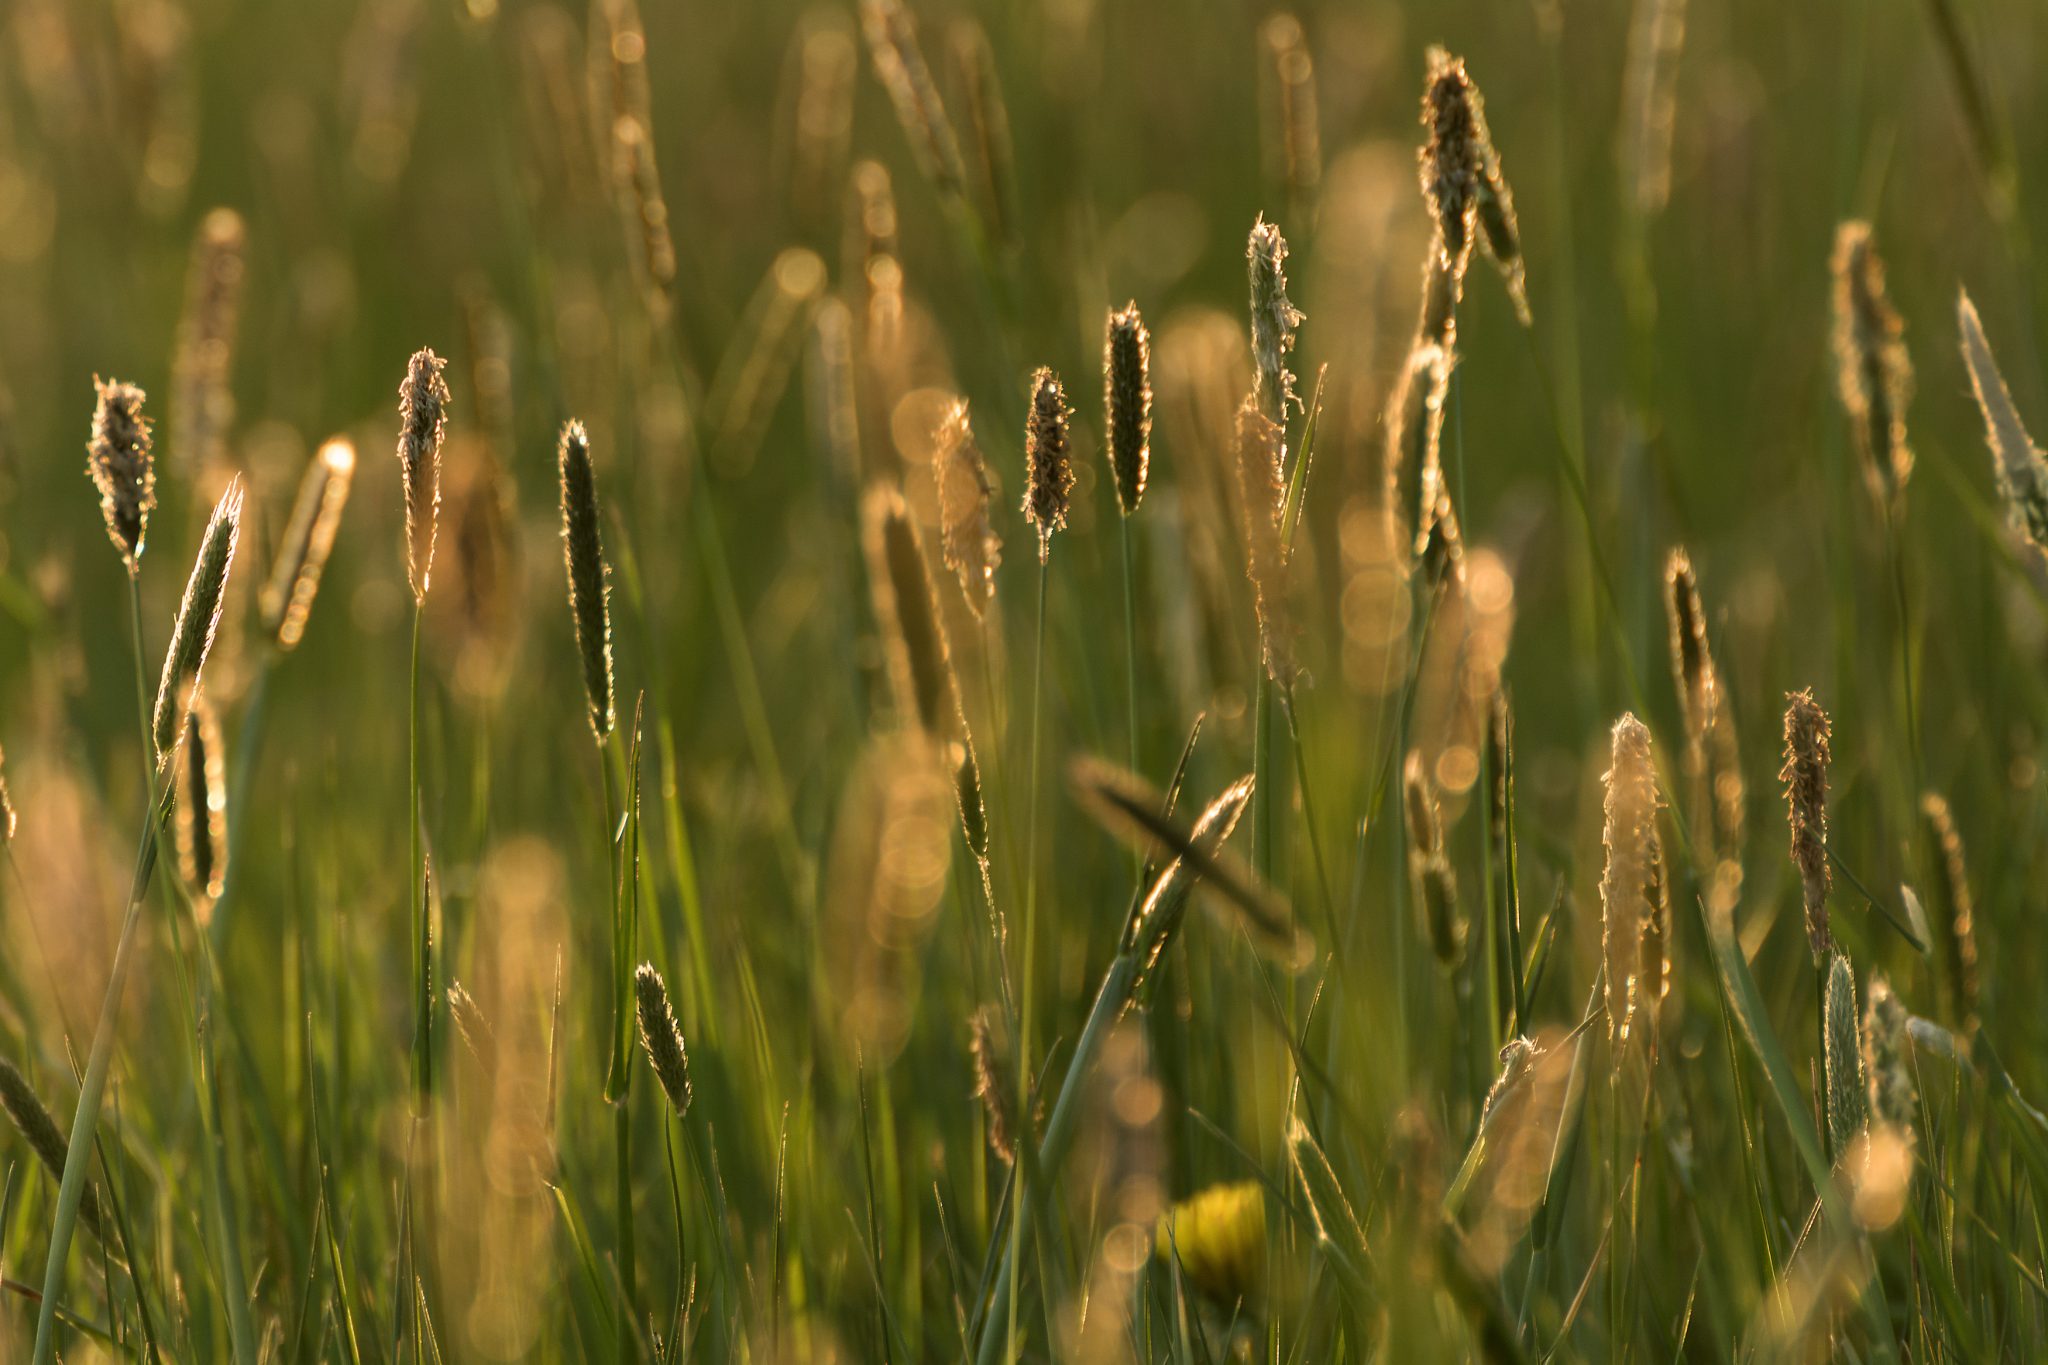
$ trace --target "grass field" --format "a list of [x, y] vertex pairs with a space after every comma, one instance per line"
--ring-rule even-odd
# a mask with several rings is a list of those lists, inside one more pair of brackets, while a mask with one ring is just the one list
[[1537, 1361], [2038, 1360], [2048, 1328], [2048, 1017], [2030, 993], [2048, 958], [2048, 460], [2048, 277], [2048, 11], [2030, 0], [1224, 4], [1206, 0], [590, 1], [8, 0], [0, 17], [0, 808], [0, 1360]]

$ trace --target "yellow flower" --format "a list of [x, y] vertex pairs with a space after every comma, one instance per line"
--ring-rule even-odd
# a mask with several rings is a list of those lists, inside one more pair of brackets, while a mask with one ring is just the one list
[[1176, 1205], [1160, 1219], [1156, 1240], [1157, 1255], [1164, 1261], [1178, 1260], [1184, 1275], [1205, 1293], [1228, 1303], [1250, 1296], [1264, 1284], [1266, 1240], [1263, 1188], [1257, 1181], [1211, 1186]]

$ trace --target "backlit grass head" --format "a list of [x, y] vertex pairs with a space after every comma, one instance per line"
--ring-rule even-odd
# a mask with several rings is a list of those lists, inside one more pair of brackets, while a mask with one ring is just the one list
[[262, 624], [280, 651], [290, 651], [301, 641], [349, 494], [355, 465], [355, 445], [345, 437], [336, 436], [324, 443], [303, 474], [293, 512], [259, 601]]
[[1823, 961], [1832, 941], [1826, 900], [1832, 883], [1827, 848], [1827, 808], [1831, 751], [1831, 727], [1829, 717], [1807, 690], [1788, 694], [1783, 728], [1785, 757], [1779, 778], [1785, 783], [1791, 856], [1801, 878], [1804, 913], [1810, 946], [1816, 963]]
[[400, 388], [400, 431], [397, 447], [406, 503], [405, 516], [408, 579], [416, 604], [423, 604], [428, 593], [440, 500], [440, 462], [450, 396], [443, 374], [447, 362], [425, 347], [412, 355]]
[[1913, 389], [1913, 369], [1903, 341], [1903, 321], [1886, 292], [1884, 267], [1876, 249], [1870, 223], [1850, 220], [1838, 227], [1831, 263], [1833, 282], [1833, 344], [1836, 355], [1838, 391], [1850, 420], [1872, 495], [1896, 508], [1914, 464], [1913, 452], [1907, 442], [1906, 411]]
[[558, 449], [561, 527], [571, 610], [581, 662], [591, 725], [600, 741], [610, 735], [616, 724], [611, 629], [608, 600], [609, 572], [602, 545], [593, 465], [588, 435], [581, 421], [569, 420], [562, 429]]
[[1134, 301], [1109, 313], [1105, 331], [1105, 401], [1110, 465], [1113, 472], [1120, 513], [1127, 518], [1135, 513], [1143, 497], [1149, 474], [1152, 396], [1150, 377], [1150, 335]]
[[1277, 424], [1285, 425], [1288, 404], [1301, 406], [1287, 362], [1296, 340], [1296, 332], [1305, 315], [1289, 300], [1285, 264], [1289, 248], [1277, 225], [1260, 217], [1250, 232], [1247, 247], [1252, 345], [1257, 374], [1256, 394], [1261, 410]]
[[210, 517], [176, 617], [155, 704], [152, 729], [159, 763], [174, 749], [184, 723], [185, 709], [200, 685], [203, 667], [216, 635], [225, 600], [226, 585], [238, 541], [244, 494], [239, 476], [230, 483]]
[[1038, 532], [1040, 564], [1048, 562], [1052, 533], [1066, 527], [1075, 477], [1072, 467], [1069, 426], [1070, 413], [1060, 381], [1051, 369], [1042, 366], [1033, 374], [1025, 442], [1027, 468], [1023, 511]]
[[98, 490], [108, 535], [132, 577], [139, 570], [149, 515], [156, 503], [151, 423], [142, 411], [146, 396], [142, 388], [115, 380], [95, 380], [97, 398], [88, 449], [88, 472]]

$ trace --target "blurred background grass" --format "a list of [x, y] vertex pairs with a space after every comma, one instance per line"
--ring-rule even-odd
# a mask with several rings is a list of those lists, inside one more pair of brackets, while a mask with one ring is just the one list
[[[663, 1333], [681, 1267], [695, 1269], [699, 1351], [953, 1355], [999, 1185], [979, 1143], [964, 1020], [993, 992], [974, 972], [980, 906], [958, 848], [906, 976], [886, 983], [897, 1022], [856, 1065], [860, 950], [832, 889], [865, 790], [849, 779], [872, 734], [889, 726], [858, 547], [858, 490], [889, 481], [930, 519], [929, 431], [941, 391], [970, 399], [1007, 544], [986, 635], [940, 579], [969, 709], [989, 770], [998, 898], [1015, 903], [1034, 558], [1018, 517], [1026, 377], [1040, 363], [1065, 376], [1077, 412], [1074, 527], [1055, 542], [1047, 644], [1049, 774], [1082, 751], [1124, 757], [1121, 592], [1111, 493], [1099, 463], [1101, 315], [1132, 297], [1153, 325], [1158, 395], [1153, 494], [1141, 515], [1139, 767], [1163, 783], [1200, 709], [1190, 793], [1202, 801], [1250, 765], [1256, 635], [1220, 480], [1226, 420], [1248, 374], [1242, 241], [1259, 213], [1281, 222], [1305, 313], [1296, 370], [1328, 369], [1297, 570], [1307, 783], [1317, 805], [1290, 809], [1273, 876], [1313, 924], [1312, 816], [1348, 936], [1371, 949], [1346, 978], [1268, 976], [1227, 933], [1188, 934], [1155, 1023], [1170, 1196], [1256, 1171], [1278, 1178], [1293, 1077], [1276, 1010], [1341, 1064], [1333, 1089], [1348, 1120], [1323, 1140], [1364, 1213], [1411, 1103], [1443, 1132], [1453, 1169], [1494, 1065], [1482, 1020], [1387, 925], [1405, 906], [1398, 822], [1358, 837], [1403, 703], [1406, 611], [1356, 586], [1346, 515], [1380, 480], [1379, 413], [1407, 352], [1427, 220], [1413, 189], [1423, 50], [1443, 41], [1468, 59], [1517, 196], [1535, 326], [1526, 335], [1483, 268], [1466, 291], [1446, 460], [1478, 549], [1515, 714], [1523, 899], [1572, 893], [1537, 1017], [1570, 1025], [1597, 968], [1600, 779], [1608, 724], [1636, 707], [1661, 736], [1680, 733], [1666, 676], [1660, 570], [1668, 546], [1692, 549], [1752, 788], [1742, 920], [1781, 1032], [1804, 1058], [1813, 1006], [1771, 782], [1781, 693], [1811, 685], [1835, 719], [1835, 844], [1874, 893], [1924, 883], [1900, 690], [1898, 608], [1878, 521], [1832, 387], [1827, 255], [1848, 216], [1874, 223], [1919, 391], [1907, 420], [1919, 459], [1900, 539], [1924, 785], [1949, 794], [1974, 861], [1986, 1018], [2023, 1089], [2048, 1090], [2025, 981], [2044, 949], [2040, 565], [2000, 531], [1952, 302], [1967, 286], [2023, 412], [2048, 424], [2033, 246], [2048, 162], [2048, 13], [2027, 0], [1952, 0], [1969, 79], [1981, 85], [1989, 142], [1979, 142], [1937, 30], [1949, 3], [1690, 5], [1674, 89], [1669, 206], [1644, 216], [1624, 194], [1630, 6], [1305, 4], [1322, 175], [1289, 184], [1274, 133], [1274, 68], [1258, 6], [1133, 0], [918, 6], [926, 48], [957, 119], [962, 70], [951, 56], [971, 23], [986, 34], [1016, 151], [1002, 233], [980, 255], [917, 165], [848, 6], [648, 4], [642, 19], [651, 119], [676, 257], [672, 330], [650, 315], [591, 110], [610, 32], [604, 5], [14, 0], [0, 13], [0, 732], [22, 828], [5, 899], [19, 981], [8, 1045], [56, 1097], [82, 1049], [117, 923], [130, 814], [139, 806], [120, 572], [79, 475], [95, 373], [143, 384], [164, 420], [194, 231], [203, 213], [229, 205], [247, 222], [233, 421], [215, 461], [159, 429], [161, 505], [142, 583], [149, 649], [160, 649], [197, 532], [226, 469], [252, 489], [238, 587], [250, 593], [275, 546], [304, 462], [330, 434], [357, 440], [356, 490], [305, 643], [268, 682], [247, 802], [222, 1001], [236, 1058], [229, 1143], [259, 1303], [288, 1354], [340, 1353], [335, 1261], [312, 1255], [316, 1100], [367, 1356], [397, 1334], [395, 1170], [403, 1161], [406, 621], [394, 393], [408, 355], [429, 344], [451, 359], [450, 501], [427, 631], [427, 842], [436, 861], [443, 974], [485, 984], [507, 1036], [555, 1037], [554, 1103], [506, 1100], [450, 1043], [439, 1343], [451, 1356], [603, 1353], [614, 1209], [597, 1079], [607, 999], [599, 767], [588, 745], [557, 554], [553, 433], [571, 415], [590, 425], [616, 570], [622, 713], [645, 690], [644, 934], [692, 1045], [694, 1142], [681, 1164], [682, 1250], [660, 1158], [668, 1129], [648, 1085], [637, 1098], [640, 1296]], [[155, 1295], [182, 1279], [173, 1334], [194, 1359], [225, 1352], [187, 1080], [161, 1029], [183, 1029], [166, 964], [174, 951], [154, 914], [111, 1117], [131, 1154]], [[1129, 891], [1127, 857], [1047, 777], [1040, 1033], [1071, 1040], [1113, 945]], [[1755, 1313], [1773, 1267], [1739, 1212], [1672, 1197], [1669, 1225], [1644, 1234], [1647, 1354], [1685, 1340], [1671, 1322], [1692, 1281], [1719, 1355]], [[1674, 1181], [1706, 1191], [1729, 1182], [1737, 1111], [1696, 918], [1683, 907], [1674, 1048], [1698, 1069]], [[860, 445], [850, 463], [822, 435], [819, 298], [843, 299], [861, 335]], [[1839, 935], [1933, 1014], [1935, 972], [1849, 893], [1838, 900]], [[232, 629], [209, 686], [235, 743], [261, 665]], [[48, 1201], [19, 1166], [6, 1228], [8, 1264], [38, 1264]], [[905, 322], [892, 371], [877, 359], [873, 259], [900, 260]], [[1356, 1341], [1310, 1309], [1271, 1313], [1275, 1357]], [[2009, 1354], [2040, 1325], [2040, 1302], [1984, 1290], [1982, 1327]], [[1528, 1299], [1553, 1330], [1601, 1235], [1575, 1222], [1555, 1291]], [[856, 162], [886, 169], [895, 242], [859, 220]], [[1077, 1175], [1061, 1253], [1085, 1267], [1100, 1226]], [[454, 490], [485, 467], [502, 470], [502, 526]], [[720, 624], [708, 509], [750, 665]], [[1566, 1355], [1613, 1356], [1614, 1320], [1576, 1325]], [[559, 1151], [559, 1203], [531, 1182], [532, 1150]], [[1452, 832], [1475, 907], [1479, 825]], [[1317, 981], [1343, 982], [1338, 1022], [1310, 1014]], [[1589, 499], [1583, 520], [1559, 471], [1582, 460]]]

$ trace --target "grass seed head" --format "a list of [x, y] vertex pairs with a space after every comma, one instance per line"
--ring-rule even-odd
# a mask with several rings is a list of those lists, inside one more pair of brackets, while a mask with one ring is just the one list
[[636, 969], [634, 981], [637, 1023], [642, 1044], [658, 1082], [679, 1120], [687, 1114], [692, 1098], [685, 1042], [674, 1017], [664, 980], [651, 963], [643, 963]]
[[1135, 513], [1143, 497], [1149, 473], [1152, 394], [1150, 379], [1150, 336], [1134, 301], [1108, 315], [1105, 333], [1105, 399], [1110, 460], [1120, 511], [1127, 518]]
[[203, 694], [197, 694], [188, 709], [185, 732], [176, 770], [175, 841], [179, 870], [194, 903], [196, 915], [202, 925], [210, 921], [212, 906], [223, 891], [228, 852], [226, 833], [227, 794], [225, 757], [221, 729], [215, 709]]
[[876, 76], [886, 91], [922, 171], [944, 197], [963, 197], [967, 179], [958, 137], [944, 107], [918, 39], [915, 20], [899, 0], [861, 0], [861, 21]]
[[1474, 243], [1480, 244], [1504, 276], [1518, 319], [1526, 326], [1530, 321], [1518, 225], [1512, 196], [1487, 125], [1482, 98], [1462, 59], [1435, 45], [1429, 49], [1422, 121], [1430, 135], [1419, 155], [1421, 186], [1435, 224], [1435, 266], [1443, 272], [1441, 281], [1432, 277], [1425, 292], [1448, 296], [1441, 313], [1446, 319], [1458, 300]]
[[877, 622], [882, 631], [893, 691], [901, 716], [943, 743], [956, 739], [962, 730], [957, 680], [917, 526], [904, 499], [896, 489], [877, 484], [863, 500], [864, 543]]
[[[68, 1146], [66, 1134], [18, 1068], [9, 1060], [0, 1057], [0, 1107], [4, 1107], [17, 1130], [54, 1181], [61, 1181], [67, 1160]], [[87, 1183], [79, 1207], [79, 1216], [96, 1237], [104, 1241], [105, 1234], [95, 1187]]]
[[1404, 795], [1407, 813], [1407, 852], [1410, 874], [1432, 949], [1440, 966], [1450, 971], [1462, 962], [1469, 929], [1458, 901], [1456, 876], [1448, 858], [1437, 792], [1419, 750], [1410, 750], [1404, 769]]
[[1955, 1016], [1967, 1032], [1975, 1027], [1978, 1007], [1978, 952], [1974, 927], [1974, 903], [1968, 880], [1964, 846], [1947, 800], [1932, 790], [1922, 795], [1920, 808], [1930, 839], [1937, 851], [1936, 884], [1945, 914], [1942, 960], [1954, 1002]]
[[301, 640], [337, 533], [351, 488], [355, 459], [354, 445], [347, 437], [337, 436], [324, 443], [302, 476], [294, 508], [270, 576], [258, 600], [262, 624], [280, 651], [291, 651]]
[[562, 428], [558, 452], [562, 535], [571, 609], [582, 666], [591, 725], [600, 742], [610, 734], [616, 723], [611, 628], [608, 603], [609, 571], [602, 545], [593, 466], [588, 436], [581, 422], [571, 419]]
[[985, 1115], [987, 1141], [993, 1153], [1006, 1164], [1014, 1163], [1019, 1129], [1016, 1112], [1017, 1089], [1013, 1071], [1013, 1061], [994, 1008], [986, 1006], [975, 1012], [970, 1021], [970, 1046], [974, 1075], [974, 1095], [982, 1104]]
[[1718, 703], [1718, 683], [1707, 635], [1706, 621], [1696, 577], [1688, 554], [1683, 547], [1674, 547], [1667, 558], [1665, 578], [1665, 602], [1669, 626], [1672, 667], [1691, 754], [1702, 754]]
[[1249, 235], [1247, 248], [1252, 344], [1257, 376], [1255, 394], [1264, 413], [1275, 422], [1284, 426], [1288, 403], [1301, 406], [1287, 362], [1296, 340], [1295, 332], [1306, 316], [1289, 301], [1285, 263], [1289, 248], [1278, 226], [1259, 216]]
[[203, 667], [217, 632], [225, 600], [226, 587], [238, 539], [245, 491], [239, 477], [232, 480], [209, 518], [176, 618], [154, 707], [152, 729], [159, 765], [171, 752], [183, 728], [184, 709], [199, 689]]
[[1288, 561], [1282, 530], [1286, 485], [1283, 467], [1283, 429], [1262, 410], [1255, 392], [1245, 397], [1236, 419], [1236, 473], [1245, 545], [1247, 575], [1252, 585], [1263, 661], [1269, 677], [1283, 687], [1291, 686], [1297, 673], [1293, 649], [1294, 628], [1290, 610]]
[[1903, 321], [1886, 293], [1884, 268], [1868, 222], [1848, 221], [1838, 228], [1831, 263], [1833, 282], [1833, 342], [1838, 368], [1838, 390], [1852, 424], [1870, 489], [1881, 504], [1897, 509], [1915, 460], [1907, 440], [1905, 417], [1913, 386], [1912, 365], [1903, 341]]
[[1605, 863], [1601, 882], [1603, 955], [1605, 966], [1605, 999], [1611, 1040], [1616, 1044], [1616, 1064], [1634, 1035], [1637, 1016], [1651, 1012], [1662, 992], [1661, 959], [1654, 979], [1645, 979], [1645, 937], [1661, 930], [1663, 878], [1657, 820], [1659, 802], [1648, 728], [1633, 714], [1624, 714], [1612, 729], [1610, 766], [1606, 773], [1603, 832]]
[[1259, 28], [1270, 77], [1271, 134], [1268, 138], [1267, 158], [1273, 175], [1286, 189], [1289, 203], [1295, 213], [1311, 213], [1322, 180], [1322, 153], [1317, 92], [1313, 60], [1300, 22], [1292, 13], [1271, 15]]
[[1984, 416], [1997, 486], [2010, 523], [2040, 551], [2048, 554], [2048, 460], [2030, 438], [1991, 352], [1974, 305], [1965, 291], [1959, 295], [1958, 310], [1963, 354], [1977, 401]]
[[88, 473], [98, 489], [108, 534], [132, 577], [139, 570], [149, 515], [156, 503], [151, 423], [142, 411], [146, 396], [142, 388], [115, 380], [95, 379], [96, 403], [88, 449]]
[[1050, 368], [1042, 367], [1033, 374], [1026, 434], [1026, 486], [1022, 511], [1038, 531], [1040, 564], [1047, 563], [1052, 534], [1066, 525], [1075, 478], [1071, 460], [1069, 427], [1070, 413], [1060, 381]]
[[1817, 964], [1823, 961], [1832, 943], [1826, 899], [1832, 882], [1827, 849], [1827, 806], [1831, 749], [1831, 720], [1808, 690], [1788, 694], [1783, 728], [1785, 759], [1779, 775], [1785, 786], [1792, 861], [1801, 875], [1805, 918], [1811, 951]]
[[937, 431], [934, 466], [941, 526], [941, 554], [946, 567], [956, 576], [969, 611], [979, 620], [995, 596], [995, 571], [1001, 562], [1001, 540], [990, 523], [990, 505], [993, 492], [983, 456], [974, 436], [966, 399], [957, 399], [949, 405]]
[[1823, 1024], [1826, 1080], [1825, 1113], [1831, 1148], [1839, 1161], [1869, 1124], [1869, 1093], [1864, 1074], [1854, 976], [1847, 958], [1838, 952], [1831, 955], [1826, 983]]
[[447, 362], [425, 347], [412, 355], [400, 391], [400, 431], [397, 448], [405, 493], [408, 578], [416, 604], [423, 604], [428, 593], [440, 500], [440, 462], [450, 396], [443, 374]]
[[1863, 1060], [1869, 1089], [1869, 1111], [1873, 1121], [1891, 1128], [1910, 1144], [1913, 1139], [1917, 1100], [1909, 1051], [1909, 1013], [1890, 988], [1887, 977], [1874, 971], [1868, 979], [1868, 999], [1862, 1023]]
[[195, 235], [186, 281], [186, 296], [173, 358], [170, 456], [175, 466], [189, 472], [218, 468], [224, 456], [226, 438], [235, 416], [230, 380], [245, 266], [246, 229], [241, 215], [229, 208], [217, 208], [207, 214]]

